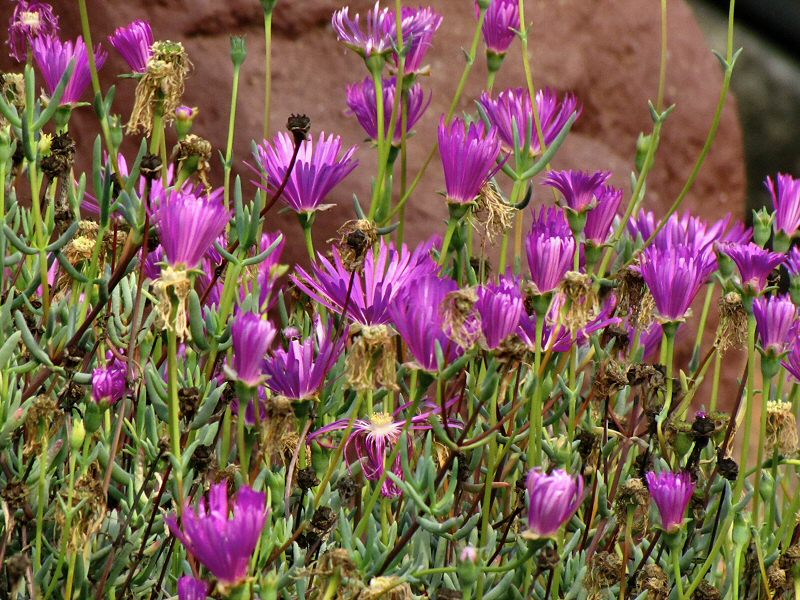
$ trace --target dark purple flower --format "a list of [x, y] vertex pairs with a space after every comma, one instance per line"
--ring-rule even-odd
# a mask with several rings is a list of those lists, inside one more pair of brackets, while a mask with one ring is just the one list
[[[281, 274], [280, 262], [286, 243], [286, 237], [284, 236], [269, 256], [263, 262], [258, 265], [258, 271], [257, 282], [260, 289], [259, 300], [259, 305], [262, 310], [269, 310], [277, 299], [277, 294], [274, 293], [276, 284]], [[265, 252], [278, 238], [281, 232], [265, 232], [262, 236], [258, 252]]]
[[740, 273], [742, 287], [753, 291], [757, 293], [763, 290], [767, 284], [767, 278], [774, 269], [783, 263], [786, 257], [782, 254], [769, 251], [751, 242], [747, 244], [735, 243], [725, 243], [717, 244], [718, 250], [730, 258], [736, 265]]
[[[551, 316], [555, 320], [558, 311], [551, 309], [549, 315], [545, 319], [542, 334], [542, 350], [552, 350], [556, 352], [568, 352], [573, 342], [568, 328], [558, 323], [552, 325], [548, 322]], [[537, 317], [535, 313], [530, 315], [523, 313], [520, 319], [519, 327], [517, 333], [522, 341], [526, 344], [531, 352], [535, 352], [536, 348], [536, 329]]]
[[355, 274], [349, 298], [347, 294], [352, 274], [342, 262], [338, 249], [332, 248], [332, 262], [319, 253], [318, 260], [313, 266], [313, 277], [300, 266], [296, 267], [297, 275], [292, 277], [295, 284], [310, 297], [330, 310], [341, 314], [347, 301], [347, 316], [364, 326], [386, 324], [389, 320], [389, 307], [397, 296], [401, 294], [407, 285], [424, 276], [436, 273], [438, 268], [430, 255], [430, 243], [421, 245], [412, 253], [405, 244], [398, 251], [393, 244], [387, 244], [382, 238], [377, 253], [367, 253], [363, 271]]
[[[376, 140], [378, 136], [377, 113], [375, 85], [371, 77], [367, 77], [360, 83], [347, 86], [347, 103], [350, 113], [355, 115], [360, 125], [371, 139]], [[415, 83], [408, 91], [408, 103], [406, 131], [410, 131], [423, 115], [430, 103], [431, 95], [426, 99], [421, 84]], [[383, 79], [384, 115], [384, 134], [388, 134], [391, 114], [393, 109], [396, 95], [396, 78]], [[395, 145], [399, 145], [402, 137], [402, 121], [398, 111], [398, 117], [392, 140]]]
[[[505, 152], [513, 152], [515, 147], [514, 131], [516, 127], [520, 143], [525, 147], [526, 142], [532, 156], [541, 154], [542, 150], [533, 117], [533, 108], [528, 91], [522, 88], [503, 90], [494, 100], [488, 93], [484, 93], [478, 101], [502, 143]], [[560, 102], [556, 93], [549, 89], [542, 89], [536, 93], [536, 106], [538, 111], [545, 144], [550, 145], [563, 130], [573, 113], [579, 116], [582, 110], [580, 103], [574, 95], [566, 94]]]
[[574, 265], [575, 241], [561, 210], [554, 207], [541, 207], [538, 215], [534, 214], [534, 222], [531, 230], [526, 240], [526, 252], [532, 280], [541, 294], [553, 291], [559, 286], [565, 275]]
[[23, 0], [18, 0], [9, 22], [8, 38], [7, 43], [9, 47], [11, 56], [19, 62], [25, 62], [28, 50], [32, 48], [32, 42], [40, 37], [57, 37], [59, 32], [59, 17], [55, 14], [51, 5], [43, 2]]
[[458, 289], [457, 284], [452, 280], [440, 278], [434, 275], [427, 275], [416, 280], [413, 285], [409, 285], [390, 307], [389, 312], [392, 322], [418, 364], [423, 369], [433, 372], [437, 370], [436, 345], [440, 346], [446, 360], [454, 360], [460, 352], [458, 345], [448, 338], [443, 329], [444, 324], [441, 309], [442, 304], [447, 294]]
[[[32, 41], [33, 57], [44, 78], [49, 94], [53, 94], [72, 59], [75, 59], [74, 69], [60, 101], [60, 105], [70, 105], [80, 102], [82, 95], [91, 82], [91, 74], [87, 49], [82, 38], [77, 38], [75, 42], [69, 41], [62, 42], [56, 36], [41, 36]], [[95, 51], [95, 63], [98, 70], [102, 67], [107, 57], [107, 53], [98, 45]]]
[[776, 177], [776, 183], [768, 176], [764, 183], [772, 197], [775, 214], [774, 226], [777, 232], [782, 232], [790, 238], [794, 236], [800, 228], [800, 180], [796, 179], [789, 175], [779, 173]]
[[268, 377], [266, 384], [275, 393], [293, 400], [305, 400], [314, 398], [322, 387], [329, 371], [333, 367], [342, 351], [346, 335], [342, 335], [337, 341], [333, 341], [334, 331], [332, 322], [326, 327], [317, 319], [312, 334], [304, 340], [296, 339], [290, 340], [288, 349], [278, 348], [264, 363], [264, 372]]
[[779, 355], [785, 352], [792, 340], [797, 311], [795, 306], [788, 295], [766, 297], [763, 296], [756, 298], [753, 304], [753, 314], [755, 318], [761, 347], [767, 354]]
[[475, 309], [480, 316], [483, 339], [487, 348], [495, 350], [506, 338], [517, 330], [524, 311], [524, 301], [517, 281], [511, 278], [502, 278], [498, 284], [488, 284], [477, 288], [478, 299], [475, 305]]
[[210, 585], [201, 579], [196, 579], [190, 576], [182, 576], [178, 582], [178, 600], [206, 600]]
[[577, 213], [583, 213], [597, 206], [597, 198], [612, 173], [601, 171], [590, 173], [570, 170], [566, 171], [552, 171], [542, 180], [542, 185], [553, 187], [561, 193], [568, 208]]
[[658, 474], [652, 471], [645, 474], [650, 494], [659, 511], [663, 529], [670, 534], [681, 528], [687, 508], [694, 491], [694, 484], [689, 473], [685, 472], [676, 473], [667, 471]]
[[146, 72], [149, 61], [152, 55], [153, 35], [149, 21], [137, 20], [126, 26], [117, 28], [113, 34], [108, 38], [110, 43], [128, 64], [132, 72], [142, 74]]
[[[428, 50], [431, 46], [432, 38], [441, 25], [444, 18], [430, 7], [402, 7], [402, 32], [404, 49], [406, 53], [404, 68], [405, 74], [416, 74], [425, 71], [423, 63]], [[390, 32], [395, 45], [400, 46], [396, 28], [396, 14], [392, 12], [392, 17], [388, 23]], [[399, 65], [399, 58], [395, 52], [392, 56], [395, 65]]]
[[235, 503], [228, 500], [228, 483], [224, 482], [211, 486], [207, 501], [202, 498], [194, 510], [187, 501], [179, 528], [177, 516], [173, 514], [164, 517], [172, 534], [179, 539], [189, 553], [202, 564], [221, 582], [228, 585], [236, 584], [246, 579], [250, 560], [260, 538], [269, 513], [266, 503], [266, 494], [255, 491], [246, 485], [237, 492]]
[[[357, 148], [354, 146], [341, 155], [342, 141], [339, 136], [330, 135], [326, 137], [323, 131], [315, 145], [310, 139], [302, 142], [295, 164], [281, 198], [295, 213], [308, 213], [328, 208], [322, 204], [333, 188], [352, 172], [359, 162], [352, 158]], [[261, 170], [268, 175], [267, 189], [274, 191], [279, 188], [284, 179], [294, 151], [293, 137], [285, 132], [280, 132], [271, 143], [266, 141], [258, 146], [254, 156]], [[265, 188], [260, 182], [254, 182], [260, 187]]]
[[796, 246], [793, 246], [787, 255], [786, 262], [786, 266], [787, 270], [791, 277], [798, 277], [800, 274], [800, 247]]
[[596, 197], [597, 201], [597, 205], [592, 209], [588, 211], [586, 222], [583, 233], [586, 240], [590, 241], [596, 245], [601, 245], [605, 243], [611, 233], [614, 219], [616, 217], [623, 195], [623, 190], [607, 185], [602, 187]]
[[174, 267], [181, 266], [187, 269], [192, 269], [198, 266], [215, 241], [223, 232], [229, 220], [229, 213], [222, 203], [221, 189], [204, 198], [185, 191], [172, 190], [169, 196], [162, 200], [154, 215], [167, 263]]
[[500, 151], [500, 143], [493, 129], [487, 132], [482, 123], [472, 123], [468, 125], [462, 120], [457, 118], [448, 126], [444, 118], [441, 118], [438, 130], [439, 150], [444, 171], [447, 202], [458, 204], [466, 204], [474, 201], [483, 186], [498, 170], [497, 161]]
[[784, 367], [795, 380], [795, 381], [800, 382], [800, 332], [796, 326], [795, 329], [790, 349], [783, 362], [781, 363]]
[[114, 405], [128, 393], [127, 376], [127, 365], [113, 354], [110, 351], [107, 355], [107, 362], [106, 366], [94, 369], [92, 375], [92, 397], [95, 402], [99, 404]]
[[[257, 397], [248, 400], [245, 409], [244, 417], [246, 425], [253, 426], [261, 422], [266, 418], [267, 402], [267, 397], [266, 390], [263, 386], [257, 387]], [[240, 413], [241, 402], [239, 397], [235, 397], [230, 404], [232, 413], [238, 416]], [[256, 414], [256, 406], [258, 406], [258, 414]]]
[[[488, 52], [498, 55], [504, 55], [513, 41], [520, 29], [519, 6], [519, 0], [493, 0], [487, 9], [482, 28], [483, 37]], [[479, 10], [476, 2], [476, 12]]]
[[377, 0], [374, 7], [368, 11], [362, 25], [361, 15], [357, 14], [352, 19], [349, 15], [350, 7], [345, 7], [334, 12], [332, 19], [333, 28], [341, 42], [364, 57], [375, 55], [386, 54], [392, 50], [396, 40], [393, 35], [395, 24], [395, 14], [387, 8], [381, 9]]
[[665, 321], [679, 321], [683, 320], [700, 288], [706, 281], [715, 268], [715, 262], [712, 256], [701, 254], [685, 246], [677, 246], [669, 248], [662, 248], [652, 244], [644, 252], [640, 261], [642, 275], [654, 299], [658, 314]]
[[232, 328], [232, 334], [233, 356], [231, 372], [232, 377], [250, 387], [258, 386], [263, 380], [263, 368], [264, 358], [275, 337], [277, 331], [271, 322], [253, 313], [244, 313], [236, 316], [233, 321]]
[[526, 480], [526, 487], [528, 502], [528, 530], [525, 536], [533, 538], [543, 538], [552, 537], [556, 534], [563, 524], [567, 522], [576, 511], [582, 502], [584, 485], [583, 479], [580, 475], [573, 477], [562, 470], [556, 469], [550, 475], [543, 473], [538, 467], [529, 471]]

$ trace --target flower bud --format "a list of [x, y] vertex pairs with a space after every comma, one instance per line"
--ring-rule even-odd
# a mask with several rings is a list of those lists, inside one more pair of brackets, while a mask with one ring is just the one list
[[81, 447], [84, 441], [86, 433], [86, 430], [82, 419], [75, 419], [72, 425], [72, 429], [70, 435], [70, 446], [73, 451], [78, 451]]
[[763, 248], [770, 239], [772, 231], [772, 224], [774, 217], [773, 213], [769, 212], [766, 207], [762, 207], [759, 211], [753, 211], [753, 238], [755, 243]]
[[231, 36], [230, 40], [231, 46], [231, 59], [235, 68], [237, 68], [241, 66], [245, 60], [247, 55], [246, 42], [244, 36]]
[[457, 570], [459, 581], [465, 584], [470, 585], [476, 582], [480, 574], [478, 566], [479, 562], [479, 555], [477, 550], [471, 546], [466, 546], [461, 550], [459, 557], [459, 562]]

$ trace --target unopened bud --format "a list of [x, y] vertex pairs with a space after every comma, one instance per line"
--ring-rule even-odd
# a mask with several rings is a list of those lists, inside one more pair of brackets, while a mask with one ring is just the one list
[[772, 224], [774, 217], [773, 213], [769, 212], [766, 207], [762, 207], [759, 211], [753, 211], [753, 237], [756, 244], [762, 247], [764, 247], [770, 239], [772, 230]]
[[240, 67], [245, 60], [247, 55], [246, 42], [244, 36], [231, 36], [230, 40], [231, 46], [231, 57], [234, 67]]
[[86, 430], [82, 419], [74, 419], [70, 436], [70, 446], [73, 451], [78, 451], [81, 447], [84, 441], [86, 433]]

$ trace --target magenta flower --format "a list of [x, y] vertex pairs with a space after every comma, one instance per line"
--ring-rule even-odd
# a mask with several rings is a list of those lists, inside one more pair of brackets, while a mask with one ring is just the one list
[[534, 468], [529, 471], [526, 480], [526, 487], [528, 502], [528, 530], [525, 537], [538, 538], [554, 537], [563, 524], [567, 522], [576, 511], [582, 502], [584, 485], [583, 479], [580, 475], [573, 477], [562, 470], [556, 469], [549, 475], [542, 472], [540, 468]]
[[[347, 103], [350, 114], [355, 115], [359, 123], [366, 133], [372, 140], [376, 140], [378, 136], [377, 112], [375, 86], [371, 77], [367, 77], [360, 83], [347, 86]], [[415, 83], [408, 91], [408, 103], [406, 131], [410, 131], [419, 120], [430, 105], [431, 95], [426, 99], [421, 84]], [[396, 94], [396, 78], [383, 79], [383, 91], [385, 118], [384, 123], [384, 134], [388, 136], [390, 121], [390, 116], [393, 110]], [[399, 146], [402, 136], [402, 121], [398, 113], [397, 123], [392, 138], [394, 144]]]
[[[515, 147], [515, 129], [517, 130], [520, 143], [529, 148], [530, 154], [534, 156], [541, 154], [542, 150], [534, 123], [532, 103], [528, 91], [522, 88], [503, 90], [494, 100], [488, 93], [484, 93], [478, 101], [489, 121], [501, 140], [504, 152], [513, 152]], [[556, 93], [549, 89], [542, 89], [536, 93], [536, 105], [539, 115], [545, 144], [550, 145], [562, 131], [573, 114], [580, 116], [582, 109], [580, 103], [574, 95], [566, 94], [560, 102]]]
[[765, 179], [765, 184], [772, 197], [775, 214], [774, 224], [776, 232], [782, 232], [790, 238], [794, 236], [800, 228], [800, 180], [796, 179], [789, 175], [778, 173], [775, 183], [769, 176]]
[[604, 244], [607, 240], [612, 231], [612, 226], [623, 197], [623, 190], [607, 185], [602, 187], [596, 196], [597, 204], [595, 207], [588, 211], [586, 222], [583, 233], [586, 240], [598, 245]]
[[223, 232], [229, 220], [229, 214], [222, 202], [221, 188], [205, 198], [199, 197], [191, 192], [172, 190], [168, 197], [164, 198], [155, 212], [154, 220], [158, 227], [161, 243], [163, 247], [167, 263], [173, 267], [181, 266], [187, 269], [192, 269], [198, 266], [215, 241]]
[[765, 353], [773, 355], [780, 355], [786, 352], [792, 340], [794, 331], [793, 327], [796, 321], [796, 308], [788, 295], [766, 297], [763, 296], [756, 298], [753, 304], [753, 312], [756, 322], [760, 344]]
[[[74, 69], [60, 101], [60, 105], [70, 105], [80, 102], [82, 95], [91, 82], [91, 74], [87, 49], [82, 38], [77, 38], [75, 42], [69, 41], [62, 42], [56, 36], [39, 36], [32, 41], [33, 58], [44, 78], [49, 94], [53, 94], [72, 59], [75, 59]], [[98, 70], [102, 67], [107, 57], [107, 53], [98, 45], [95, 51], [95, 63]]]
[[673, 533], [681, 528], [687, 508], [694, 491], [694, 484], [689, 473], [685, 472], [676, 473], [667, 471], [658, 474], [651, 471], [646, 474], [646, 479], [650, 494], [659, 511], [663, 529], [669, 533]]
[[190, 576], [182, 576], [178, 582], [178, 600], [206, 600], [210, 585], [201, 579], [196, 579]]
[[265, 525], [269, 512], [266, 503], [266, 494], [255, 491], [244, 485], [237, 494], [235, 503], [228, 500], [228, 484], [224, 482], [211, 486], [207, 501], [202, 498], [194, 510], [187, 501], [179, 528], [177, 515], [171, 514], [164, 518], [171, 532], [194, 558], [204, 565], [222, 584], [231, 585], [239, 583], [247, 577], [249, 563]]
[[462, 120], [457, 118], [448, 126], [443, 116], [438, 127], [439, 150], [444, 171], [447, 203], [464, 204], [473, 202], [483, 186], [498, 170], [497, 161], [500, 151], [500, 143], [493, 129], [487, 132], [482, 123], [472, 123], [468, 125]]
[[151, 25], [148, 21], [136, 20], [126, 26], [117, 28], [113, 34], [108, 38], [110, 43], [128, 64], [132, 72], [142, 74], [146, 72], [149, 61], [152, 55], [152, 46], [154, 42]]
[[441, 307], [446, 295], [458, 289], [457, 285], [453, 280], [439, 278], [433, 274], [419, 278], [406, 288], [390, 307], [389, 312], [392, 322], [419, 366], [426, 371], [435, 372], [438, 368], [436, 356], [436, 346], [439, 345], [446, 360], [451, 361], [457, 357], [461, 351], [457, 344], [448, 338], [443, 329], [444, 324]]
[[293, 400], [306, 400], [314, 398], [320, 391], [330, 370], [336, 362], [344, 346], [345, 335], [334, 341], [334, 330], [332, 322], [326, 327], [317, 319], [312, 334], [304, 340], [295, 339], [291, 340], [287, 349], [279, 348], [264, 362], [264, 372], [268, 377], [266, 384], [274, 393]]
[[577, 213], [583, 213], [597, 206], [597, 197], [602, 191], [603, 187], [611, 175], [610, 172], [601, 171], [590, 173], [568, 170], [566, 171], [552, 171], [542, 180], [542, 185], [553, 187], [561, 193], [568, 208]]
[[127, 365], [113, 354], [110, 351], [107, 355], [107, 366], [95, 368], [92, 373], [92, 398], [96, 404], [114, 405], [128, 393], [127, 374]]
[[[542, 350], [552, 350], [556, 352], [568, 352], [573, 342], [568, 328], [558, 323], [551, 325], [549, 321], [556, 319], [559, 311], [551, 309], [548, 316], [545, 320], [543, 327], [542, 338]], [[523, 313], [520, 318], [519, 327], [516, 333], [529, 349], [532, 353], [536, 351], [536, 329], [537, 317], [535, 313], [530, 315]]]
[[482, 286], [478, 289], [478, 299], [475, 305], [475, 309], [480, 316], [482, 334], [486, 347], [491, 350], [497, 348], [506, 338], [517, 330], [524, 311], [524, 301], [519, 288], [519, 283], [510, 277], [504, 277], [496, 284], [489, 284]]
[[352, 19], [349, 14], [350, 8], [345, 7], [334, 12], [332, 19], [332, 26], [338, 38], [344, 45], [358, 53], [364, 58], [374, 55], [386, 54], [392, 50], [396, 40], [394, 38], [395, 14], [387, 8], [380, 9], [378, 0], [376, 0], [374, 7], [368, 11], [362, 24], [361, 14], [357, 14]]
[[388, 244], [382, 239], [377, 253], [368, 252], [362, 272], [356, 272], [348, 301], [347, 292], [350, 285], [351, 273], [342, 262], [338, 249], [332, 248], [332, 262], [319, 253], [318, 262], [313, 265], [313, 277], [300, 266], [296, 267], [297, 275], [292, 277], [292, 281], [307, 295], [333, 312], [341, 314], [347, 301], [347, 316], [362, 325], [368, 326], [384, 324], [389, 321], [389, 308], [395, 298], [403, 292], [406, 286], [427, 275], [435, 274], [439, 268], [430, 256], [430, 244], [422, 244], [412, 253], [405, 244], [398, 251], [393, 244]]
[[717, 244], [718, 250], [730, 258], [736, 265], [740, 273], [742, 287], [757, 293], [763, 291], [767, 284], [767, 278], [773, 270], [785, 261], [785, 255], [766, 250], [751, 242], [747, 244], [735, 243], [725, 243]]
[[[286, 237], [284, 236], [269, 256], [262, 262], [258, 266], [257, 283], [259, 287], [259, 305], [262, 310], [269, 310], [277, 299], [277, 295], [275, 291], [276, 284], [281, 274], [280, 263], [281, 257], [286, 244]], [[279, 238], [280, 232], [265, 232], [262, 236], [258, 252], [264, 252]]]
[[[519, 0], [493, 0], [487, 9], [482, 28], [483, 37], [488, 52], [497, 55], [504, 55], [516, 36], [516, 32], [520, 29]], [[476, 2], [476, 14], [479, 10]]]
[[790, 250], [787, 255], [786, 262], [786, 267], [788, 272], [791, 277], [798, 277], [800, 274], [800, 247], [794, 245]]
[[[257, 387], [256, 398], [251, 398], [246, 401], [244, 416], [245, 424], [249, 426], [255, 426], [258, 422], [263, 422], [266, 417], [267, 403], [267, 397], [266, 390], [263, 386]], [[230, 405], [232, 413], [238, 416], [240, 413], [242, 402], [238, 396], [231, 401]], [[258, 414], [256, 414], [256, 405], [258, 408]]]
[[230, 376], [250, 387], [257, 387], [263, 380], [263, 368], [264, 358], [276, 335], [276, 330], [271, 322], [253, 313], [243, 313], [236, 316], [233, 321], [232, 328], [233, 359]]
[[[404, 51], [406, 52], [404, 68], [404, 74], [416, 74], [425, 71], [423, 63], [428, 50], [432, 44], [432, 38], [441, 25], [443, 20], [441, 15], [429, 7], [402, 7], [402, 31]], [[396, 15], [392, 12], [392, 17], [389, 22], [389, 30], [395, 45], [400, 46], [396, 28]], [[395, 52], [392, 56], [394, 64], [399, 66], [399, 58]]]
[[664, 249], [652, 244], [645, 250], [640, 260], [641, 273], [654, 299], [658, 314], [665, 321], [674, 322], [683, 320], [700, 288], [706, 281], [716, 266], [713, 256], [703, 255], [683, 245]]
[[[337, 185], [354, 170], [359, 162], [352, 158], [357, 148], [353, 146], [341, 155], [342, 141], [339, 136], [330, 135], [326, 138], [323, 131], [315, 145], [310, 139], [302, 142], [295, 165], [281, 198], [295, 213], [309, 213], [327, 208], [322, 204], [330, 192]], [[268, 175], [267, 189], [260, 182], [253, 182], [263, 189], [277, 190], [283, 181], [294, 152], [294, 138], [286, 132], [280, 132], [271, 143], [266, 141], [258, 146], [254, 156], [261, 170]]]
[[790, 349], [788, 353], [781, 364], [797, 382], [800, 382], [800, 332], [795, 325]]
[[7, 42], [12, 57], [19, 62], [25, 62], [28, 50], [32, 48], [33, 41], [41, 37], [57, 37], [59, 32], [59, 17], [55, 14], [51, 5], [43, 2], [23, 0], [18, 0], [9, 22], [8, 38]]
[[541, 207], [538, 216], [534, 213], [534, 222], [531, 230], [526, 240], [526, 252], [532, 280], [541, 295], [553, 291], [559, 286], [565, 275], [574, 265], [575, 241], [568, 227], [562, 211], [554, 207]]

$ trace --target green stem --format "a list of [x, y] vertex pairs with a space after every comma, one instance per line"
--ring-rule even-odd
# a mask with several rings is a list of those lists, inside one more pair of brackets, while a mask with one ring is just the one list
[[[498, 273], [505, 273], [507, 265], [508, 251], [510, 233], [507, 229], [503, 234], [503, 237], [501, 242], [500, 259]], [[522, 182], [515, 180], [511, 191], [510, 202], [513, 205], [518, 203], [521, 190], [523, 186]], [[522, 215], [521, 210], [517, 215], [514, 226], [515, 232], [522, 229]]]
[[229, 119], [227, 144], [226, 149], [224, 171], [224, 199], [225, 207], [229, 209], [230, 203], [230, 181], [232, 166], [234, 137], [239, 84], [241, 65], [234, 62], [230, 110]]
[[674, 345], [677, 328], [679, 324], [675, 322], [665, 323], [663, 327], [664, 333], [664, 348], [666, 371], [666, 389], [663, 407], [657, 419], [657, 431], [659, 442], [665, 454], [667, 446], [663, 431], [663, 424], [668, 418], [672, 402], [673, 390], [673, 373], [674, 351]]
[[[168, 373], [169, 417], [169, 434], [171, 445], [171, 451], [178, 465], [182, 464], [180, 430], [180, 410], [178, 393], [177, 336], [174, 325], [167, 328], [167, 336], [168, 346], [167, 351]], [[182, 510], [183, 499], [182, 494], [182, 475], [181, 468], [176, 468], [175, 473], [178, 485], [178, 493], [179, 497], [178, 510]], [[172, 312], [174, 318], [175, 308]]]
[[442, 267], [446, 262], [453, 235], [458, 224], [458, 220], [451, 217], [448, 221], [448, 225], [442, 246], [439, 261], [439, 266]]
[[48, 503], [47, 486], [48, 454], [48, 445], [47, 430], [42, 419], [39, 424], [39, 428], [42, 439], [42, 448], [39, 460], [39, 473], [37, 491], [37, 502], [34, 565], [34, 573], [38, 573], [42, 565], [41, 559], [42, 555], [43, 536], [44, 514], [45, 507]]
[[378, 211], [378, 206], [379, 202], [382, 197], [383, 177], [385, 166], [383, 159], [383, 150], [385, 142], [385, 112], [383, 90], [382, 71], [378, 69], [371, 69], [376, 98], [377, 143], [378, 165], [378, 174], [373, 188], [372, 201], [370, 209], [370, 219], [374, 219]]
[[[751, 432], [752, 426], [754, 397], [755, 377], [755, 353], [756, 322], [752, 312], [748, 317], [747, 354], [747, 377], [744, 404], [745, 402], [744, 432], [739, 470], [733, 497], [733, 503], [738, 502], [744, 489], [745, 479], [749, 461]], [[732, 415], [735, 420], [739, 415]]]
[[543, 419], [541, 375], [542, 342], [543, 332], [546, 315], [546, 311], [538, 311], [536, 316], [534, 366], [533, 375], [536, 379], [530, 405], [529, 422], [528, 457], [528, 468], [533, 468], [541, 465], [541, 452], [543, 428]]
[[677, 594], [678, 600], [683, 600], [685, 597], [683, 587], [680, 562], [681, 554], [681, 547], [679, 544], [672, 547], [670, 552], [672, 560], [675, 583], [677, 590]]
[[264, 139], [268, 139], [270, 127], [271, 95], [271, 83], [272, 77], [271, 73], [272, 25], [272, 11], [265, 11], [264, 18], [265, 44], [265, 82], [264, 105], [264, 114], [263, 135]]
[[[759, 511], [761, 499], [760, 491], [762, 476], [762, 469], [766, 436], [767, 424], [769, 392], [771, 387], [771, 379], [762, 369], [763, 377], [762, 389], [768, 392], [761, 395], [763, 399], [760, 409], [760, 426], [758, 440], [755, 479], [754, 483], [753, 516], [756, 521], [759, 522]], [[766, 529], [761, 532], [771, 531], [771, 529]], [[772, 492], [777, 494], [777, 488]], [[744, 464], [740, 467], [747, 468]]]

